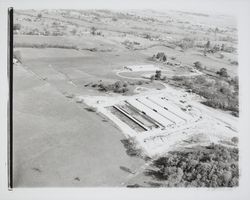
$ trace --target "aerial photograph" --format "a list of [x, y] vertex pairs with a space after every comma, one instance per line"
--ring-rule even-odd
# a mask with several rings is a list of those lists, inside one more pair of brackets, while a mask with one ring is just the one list
[[116, 187], [139, 188], [202, 187], [208, 188], [239, 187], [239, 151], [238, 144], [240, 139], [238, 133], [239, 110], [238, 57], [238, 39], [237, 20], [235, 16], [218, 13], [192, 12], [180, 10], [166, 10], [136, 9], [132, 10], [92, 9], [15, 9], [13, 25], [13, 176], [13, 188], [46, 187]]

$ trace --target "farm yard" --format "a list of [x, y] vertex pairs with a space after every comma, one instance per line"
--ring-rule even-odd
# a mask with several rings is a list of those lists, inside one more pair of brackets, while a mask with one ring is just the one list
[[[192, 180], [186, 177], [187, 167], [170, 165], [169, 156], [173, 155], [179, 159], [192, 154], [195, 161], [200, 162], [196, 155], [209, 155], [215, 152], [228, 152], [228, 163], [233, 163], [238, 166], [238, 126], [239, 107], [238, 97], [237, 24], [233, 16], [203, 14], [175, 11], [130, 10], [124, 11], [96, 10], [16, 10], [14, 14], [14, 95], [13, 99], [14, 103], [14, 187], [48, 187], [52, 186], [103, 187], [221, 187], [233, 187], [238, 185], [238, 168], [224, 167], [225, 172], [232, 171], [229, 180], [225, 182], [219, 182], [224, 176], [215, 171], [218, 181], [207, 178], [210, 182], [201, 181], [195, 176]], [[170, 169], [177, 167], [170, 172], [182, 178], [172, 181], [162, 173], [159, 163], [163, 161], [161, 165]], [[222, 164], [216, 161], [221, 159], [218, 153], [210, 158], [209, 167]]]

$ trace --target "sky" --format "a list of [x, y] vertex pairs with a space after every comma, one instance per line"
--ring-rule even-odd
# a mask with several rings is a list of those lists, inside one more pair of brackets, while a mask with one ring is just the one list
[[27, 0], [14, 0], [10, 1], [6, 0], [2, 0], [2, 3], [7, 2], [17, 9], [47, 9], [52, 8], [56, 9], [63, 8], [86, 9], [116, 9], [120, 10], [129, 9], [142, 9], [167, 10], [181, 10], [195, 12], [202, 12], [210, 14], [215, 14], [219, 13], [224, 14], [233, 14], [240, 10], [243, 6], [239, 4], [246, 4], [246, 6], [249, 6], [249, 0], [70, 0], [45, 0], [41, 1]]

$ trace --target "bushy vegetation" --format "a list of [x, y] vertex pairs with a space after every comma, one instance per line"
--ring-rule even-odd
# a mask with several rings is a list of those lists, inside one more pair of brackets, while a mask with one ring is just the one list
[[229, 76], [226, 68], [221, 68], [220, 70], [215, 73], [219, 75], [222, 77], [228, 77]]
[[88, 107], [84, 109], [88, 111], [91, 112], [96, 112], [98, 110], [94, 107]]
[[24, 43], [16, 43], [15, 42], [14, 47], [31, 48], [57, 48], [70, 49], [74, 49], [78, 50], [78, 47], [74, 45], [57, 44], [52, 44], [44, 43], [40, 44]]
[[159, 52], [155, 55], [153, 55], [152, 59], [158, 61], [162, 62], [166, 62], [167, 61], [167, 57], [164, 52]]
[[155, 74], [150, 77], [150, 79], [151, 81], [156, 80], [160, 80], [164, 81], [168, 78], [166, 76], [162, 76], [161, 70], [156, 70]]
[[[100, 91], [106, 91], [104, 92], [111, 91], [117, 93], [125, 93], [129, 91], [128, 84], [127, 82], [121, 81], [116, 81], [116, 82], [112, 84], [108, 84], [100, 83], [97, 85]], [[94, 86], [93, 84], [92, 87]]]
[[173, 79], [175, 81], [179, 84], [182, 85], [193, 92], [205, 98], [204, 104], [214, 108], [219, 108], [225, 110], [227, 110], [238, 113], [239, 112], [238, 91], [239, 86], [238, 85], [238, 79], [237, 77], [233, 78], [221, 79], [213, 78], [209, 78], [203, 75], [199, 75], [199, 76], [192, 77], [174, 76]]
[[178, 41], [174, 42], [175, 45], [179, 47], [183, 50], [189, 49], [194, 47], [195, 45], [195, 40], [193, 38], [185, 37], [184, 38]]
[[[215, 54], [213, 53], [222, 52], [233, 53], [237, 52], [237, 49], [234, 47], [228, 44], [224, 43], [220, 44], [222, 43], [215, 43], [215, 40], [213, 43], [209, 40], [208, 39], [206, 43], [202, 42], [195, 42], [195, 47], [197, 47], [203, 49], [204, 54], [206, 57], [207, 53]], [[225, 39], [224, 41], [226, 41]]]
[[238, 65], [238, 61], [231, 61], [230, 64], [234, 65]]
[[202, 68], [202, 63], [198, 61], [194, 62], [194, 67], [199, 70], [203, 69]]
[[171, 152], [166, 156], [160, 158], [154, 161], [153, 166], [155, 168], [146, 171], [145, 174], [154, 178], [161, 182], [157, 186], [168, 187], [234, 187], [238, 186], [239, 178], [239, 174], [238, 161], [239, 157], [237, 148], [231, 148], [220, 145], [212, 144], [206, 147], [195, 147], [197, 148], [181, 151], [175, 151]]
[[125, 40], [125, 41], [121, 43], [128, 49], [132, 49], [131, 50], [135, 49], [135, 46], [141, 45], [139, 44], [141, 43], [134, 41]]
[[127, 138], [129, 139], [125, 139], [121, 140], [121, 141], [124, 146], [126, 150], [126, 153], [130, 156], [134, 156], [138, 157], [142, 156], [142, 152], [140, 148], [138, 148], [138, 145], [134, 138]]
[[91, 27], [90, 31], [91, 35], [95, 36], [93, 35], [99, 35], [99, 36], [103, 34], [99, 31], [98, 32], [96, 27]]
[[37, 16], [37, 18], [42, 18], [42, 14], [40, 12]]

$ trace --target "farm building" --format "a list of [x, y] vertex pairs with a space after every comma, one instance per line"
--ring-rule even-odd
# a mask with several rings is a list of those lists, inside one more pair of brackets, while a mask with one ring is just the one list
[[141, 127], [144, 131], [148, 131], [160, 128], [162, 130], [181, 126], [192, 120], [192, 116], [185, 112], [179, 107], [174, 105], [167, 100], [163, 97], [157, 97], [149, 96], [151, 97], [146, 97], [134, 98], [126, 100], [121, 104], [112, 106], [117, 110], [113, 114], [119, 113], [117, 116], [119, 119], [121, 116], [128, 118], [125, 123], [131, 126], [131, 124], [136, 124]]

